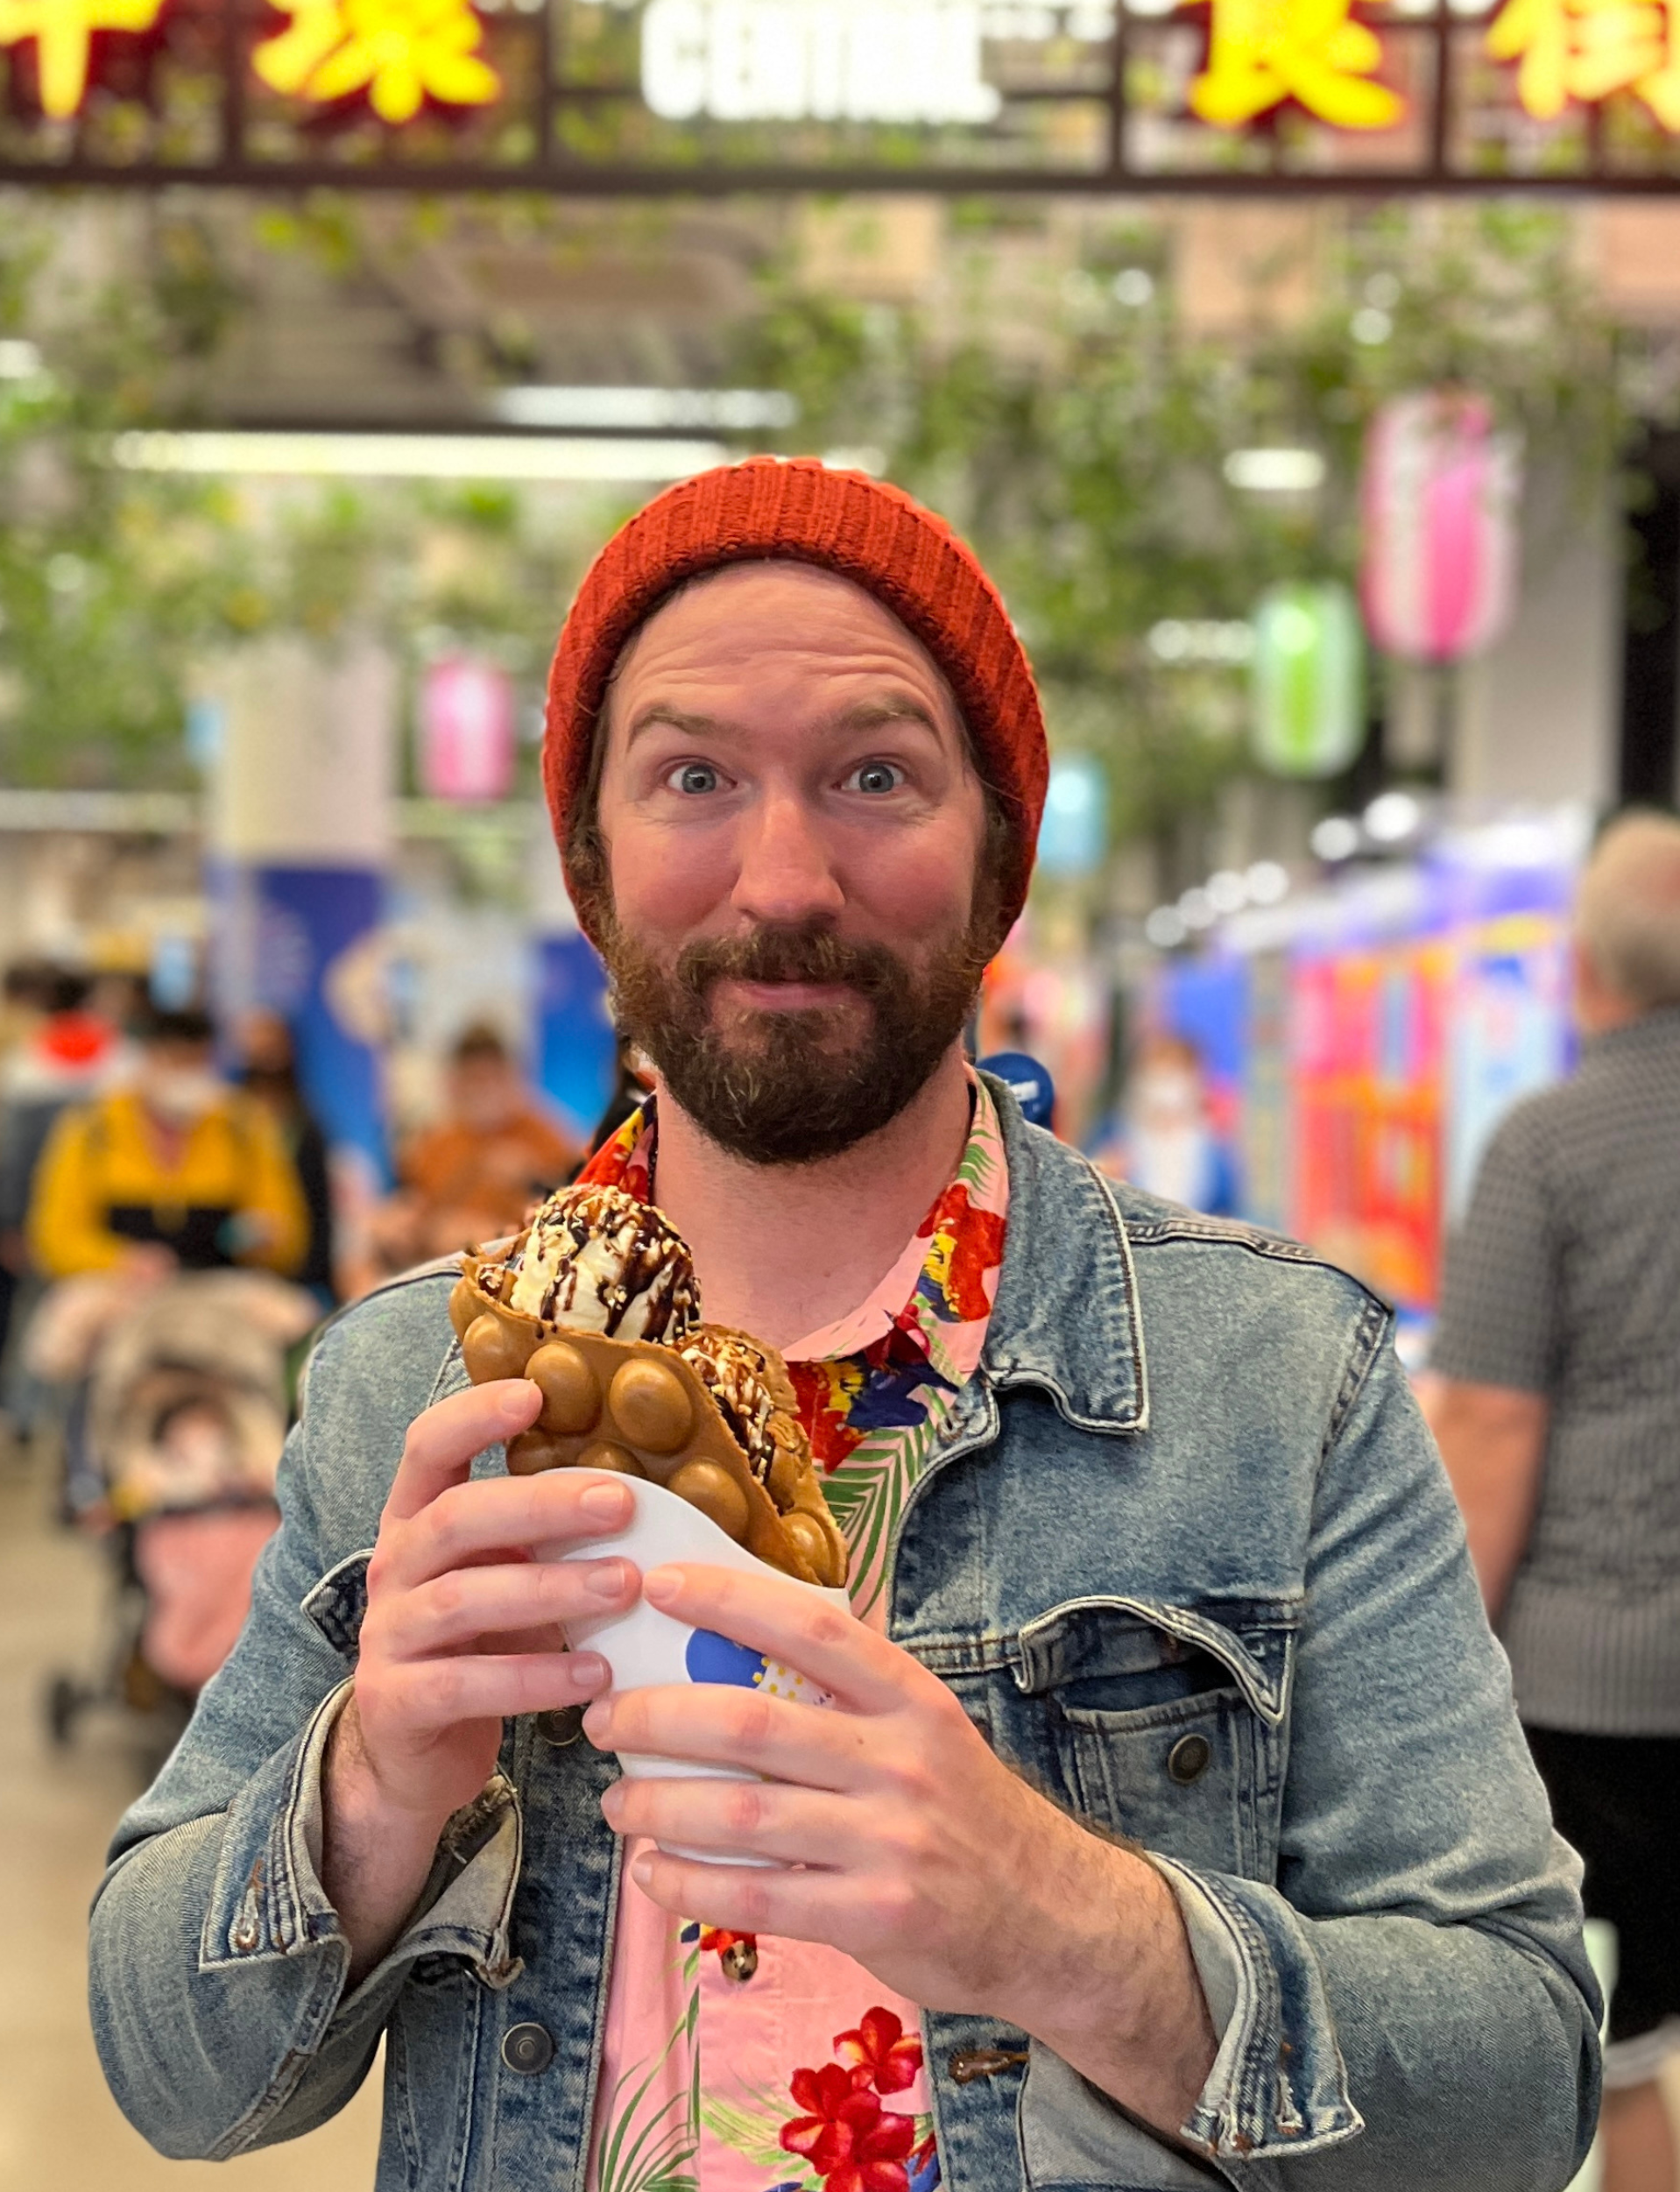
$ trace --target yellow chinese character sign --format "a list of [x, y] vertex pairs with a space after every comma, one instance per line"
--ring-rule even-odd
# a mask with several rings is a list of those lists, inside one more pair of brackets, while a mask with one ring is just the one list
[[412, 119], [427, 96], [450, 105], [485, 105], [500, 96], [502, 81], [479, 54], [484, 28], [467, 0], [276, 0], [280, 11], [292, 17], [288, 27], [256, 48], [252, 63], [260, 78], [277, 91], [324, 104], [365, 92], [377, 115], [396, 125]]
[[1347, 130], [1376, 130], [1392, 127], [1405, 112], [1401, 96], [1373, 78], [1382, 59], [1381, 41], [1369, 26], [1352, 18], [1350, 0], [1212, 0], [1208, 64], [1191, 86], [1189, 103], [1198, 117], [1219, 127], [1236, 128], [1291, 100], [1324, 122]]
[[1538, 120], [1555, 119], [1571, 100], [1593, 105], [1620, 91], [1631, 91], [1642, 101], [1665, 131], [1680, 134], [1680, 0], [1507, 0], [1486, 35], [1487, 53], [1497, 60], [1518, 62], [1518, 95], [1525, 110]]
[[78, 111], [87, 93], [93, 34], [108, 31], [144, 32], [155, 27], [164, 0], [0, 0], [0, 46], [10, 47], [32, 40], [35, 41], [40, 104], [45, 114], [55, 119], [69, 118]]

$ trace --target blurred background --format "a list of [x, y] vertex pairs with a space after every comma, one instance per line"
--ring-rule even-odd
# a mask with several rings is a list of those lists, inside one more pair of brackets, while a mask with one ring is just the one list
[[[989, 978], [976, 1046], [1054, 1086], [1055, 1130], [1146, 1186], [1308, 1239], [1398, 1304], [1408, 1362], [1425, 1370], [1444, 1236], [1505, 1107], [1572, 1062], [1567, 909], [1598, 820], [1623, 803], [1675, 804], [1680, 672], [1680, 82], [1645, 17], [1592, 53], [1564, 1], [1400, 0], [1368, 10], [985, 0], [490, 0], [351, 11], [233, 0], [44, 0], [0, 15], [0, 1078], [1, 1856], [7, 1868], [0, 2183], [145, 2188], [208, 2179], [145, 2151], [102, 2092], [81, 2008], [81, 1915], [106, 1837], [236, 1629], [299, 1354], [319, 1317], [395, 1268], [512, 1227], [635, 1085], [560, 879], [537, 788], [544, 671], [571, 590], [614, 525], [661, 485], [736, 454], [812, 453], [895, 480], [951, 518], [997, 577], [1041, 676], [1055, 758], [1033, 902]], [[236, 2183], [332, 2191], [371, 2181], [373, 2100], [301, 2146], [232, 2165]]]

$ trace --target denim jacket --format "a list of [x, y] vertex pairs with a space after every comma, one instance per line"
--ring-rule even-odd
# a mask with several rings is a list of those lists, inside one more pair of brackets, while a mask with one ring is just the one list
[[[923, 2020], [942, 2178], [951, 2192], [1236, 2186], [1260, 2192], [1555, 2192], [1575, 2170], [1596, 2113], [1598, 1998], [1581, 1942], [1578, 1862], [1555, 1836], [1514, 1717], [1506, 1664], [1486, 1624], [1452, 1495], [1393, 1353], [1385, 1307], [1302, 1248], [1108, 1184], [1077, 1155], [1032, 1128], [997, 1085], [1012, 1182], [1006, 1255], [982, 1367], [960, 1396], [902, 1517], [890, 1584], [891, 1636], [953, 1688], [993, 1749], [1076, 1817], [1145, 1845], [1175, 1890], [1222, 2041], [1178, 2146], [1153, 2138], [1041, 2044], [987, 2018], [930, 2012]], [[355, 1658], [368, 1552], [412, 1418], [466, 1381], [447, 1316], [448, 1272], [401, 1280], [342, 1316], [320, 1345], [281, 1474], [285, 1524], [260, 1563], [249, 1624], [159, 1780], [121, 1823], [93, 1917], [92, 2011], [106, 2075], [130, 2119], [167, 2155], [224, 2158], [307, 2132], [344, 2104], [386, 2040], [380, 2192], [583, 2192], [618, 1883], [617, 1843], [597, 1809], [615, 1765], [579, 1739], [575, 1713], [510, 1722], [496, 1778], [447, 1830], [420, 1908], [386, 1958], [347, 1994], [348, 1948], [319, 1878], [321, 1759]]]

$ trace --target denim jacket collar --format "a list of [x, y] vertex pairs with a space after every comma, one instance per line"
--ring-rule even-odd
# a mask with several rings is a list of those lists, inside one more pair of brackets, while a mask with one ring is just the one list
[[982, 1359], [983, 1371], [995, 1387], [1032, 1383], [1045, 1390], [1063, 1418], [1075, 1427], [1112, 1432], [1139, 1432], [1148, 1428], [1147, 1373], [1135, 1271], [1120, 1213], [1109, 1185], [1089, 1161], [1025, 1121], [1007, 1085], [986, 1076], [1000, 1115], [1010, 1177], [1010, 1201], [1002, 1270]]

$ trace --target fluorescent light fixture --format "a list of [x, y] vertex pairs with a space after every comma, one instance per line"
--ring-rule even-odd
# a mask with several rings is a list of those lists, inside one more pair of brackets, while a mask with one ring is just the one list
[[501, 421], [520, 427], [563, 430], [656, 432], [676, 430], [740, 432], [793, 427], [799, 416], [798, 400], [784, 391], [748, 389], [675, 389], [655, 386], [566, 385], [529, 385], [504, 387], [491, 394], [489, 409]]
[[1228, 483], [1240, 489], [1262, 492], [1302, 492], [1316, 488], [1324, 480], [1326, 466], [1321, 453], [1306, 448], [1270, 447], [1239, 449], [1228, 454], [1223, 468]]
[[1416, 798], [1400, 789], [1380, 794], [1366, 809], [1363, 818], [1365, 831], [1373, 841], [1382, 844], [1399, 844], [1414, 834], [1422, 824], [1424, 810]]
[[113, 463], [134, 470], [282, 477], [346, 477], [631, 484], [671, 483], [728, 460], [730, 450], [716, 442], [373, 433], [131, 430], [115, 436], [109, 448]]
[[1250, 865], [1244, 877], [1247, 898], [1254, 905], [1265, 907], [1279, 904], [1289, 894], [1290, 880], [1288, 869], [1279, 861], [1264, 859]]
[[1177, 902], [1176, 910], [1187, 929], [1194, 930], [1211, 927], [1218, 918], [1218, 909], [1207, 891], [1199, 886], [1185, 890]]
[[1350, 859], [1358, 852], [1360, 843], [1360, 827], [1352, 818], [1344, 816], [1329, 816], [1316, 824], [1310, 833], [1310, 847], [1316, 857], [1328, 864], [1336, 864]]
[[1253, 659], [1254, 637], [1251, 625], [1242, 620], [1168, 619], [1161, 620], [1150, 627], [1146, 641], [1154, 658], [1165, 664], [1241, 666]]
[[1145, 922], [1145, 935], [1147, 941], [1158, 949], [1171, 950], [1185, 942], [1188, 932], [1185, 922], [1175, 907], [1161, 906], [1152, 911]]

